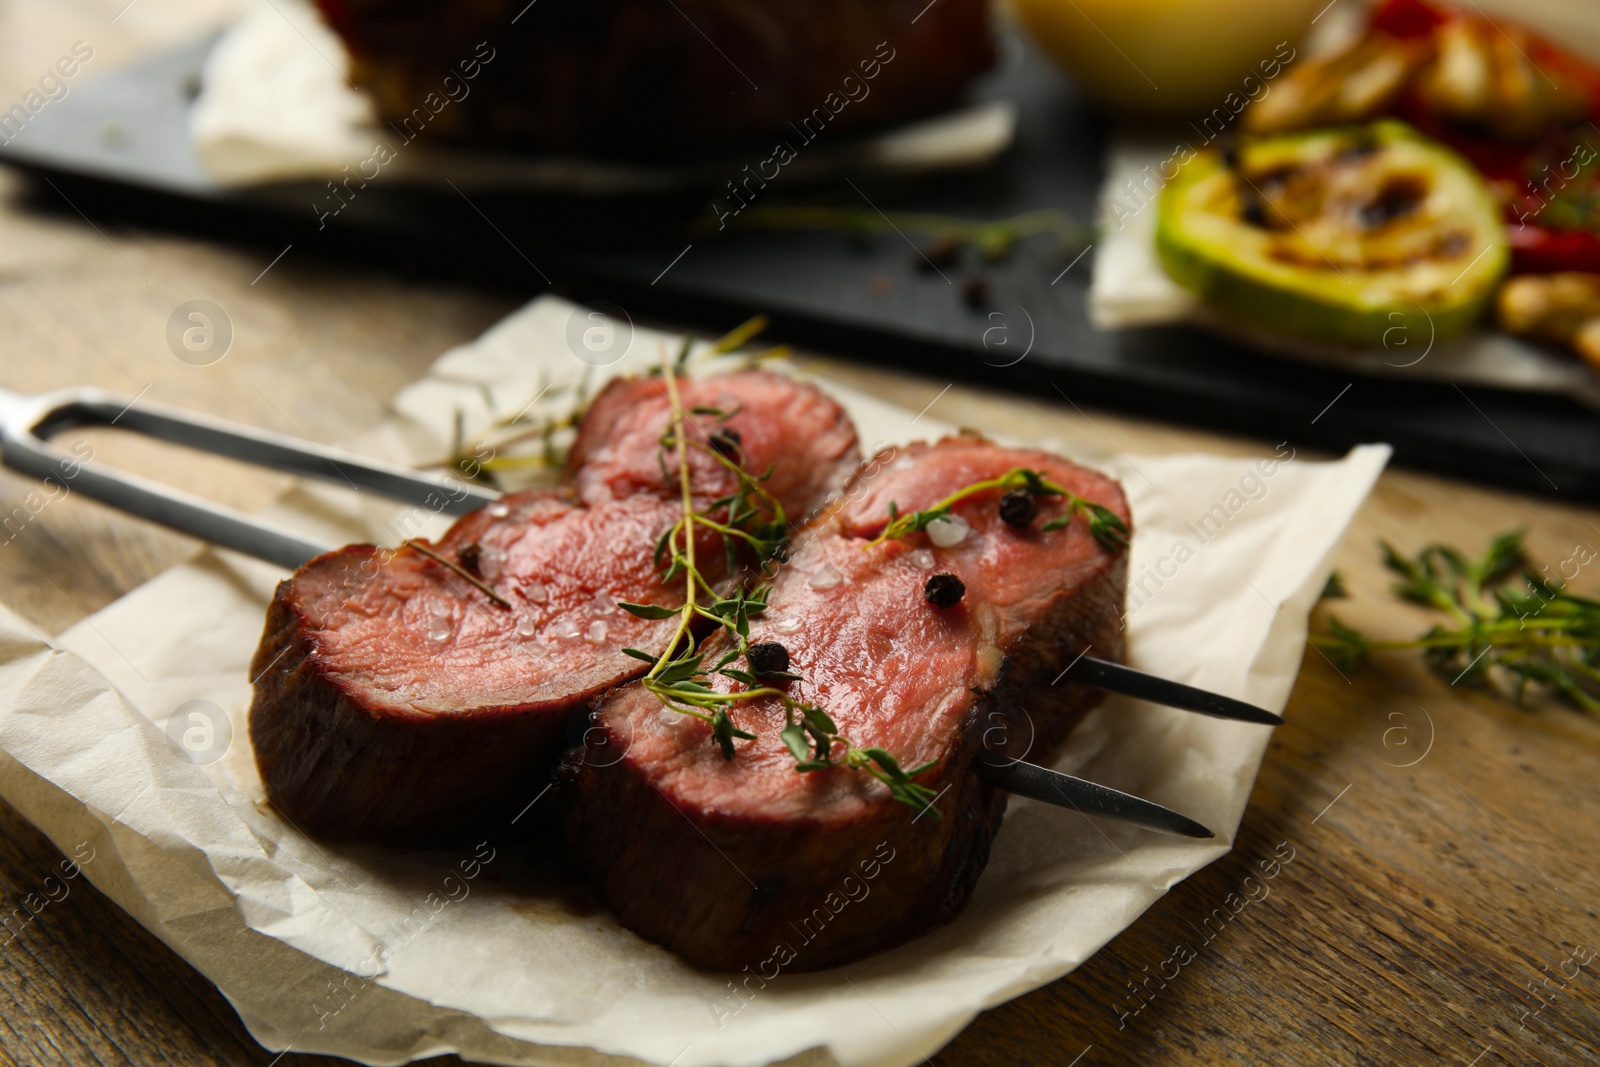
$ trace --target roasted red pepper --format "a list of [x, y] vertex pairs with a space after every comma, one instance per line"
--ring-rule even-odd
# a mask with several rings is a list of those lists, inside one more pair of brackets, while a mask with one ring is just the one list
[[[1456, 148], [1494, 186], [1501, 196], [1510, 233], [1513, 273], [1600, 272], [1600, 125], [1600, 68], [1539, 37], [1528, 42], [1529, 58], [1545, 75], [1586, 89], [1592, 102], [1590, 121], [1550, 132], [1536, 143], [1509, 142], [1480, 129], [1469, 129], [1438, 114], [1414, 86], [1404, 94], [1395, 112], [1430, 137]], [[1380, 0], [1370, 15], [1370, 30], [1407, 40], [1428, 37], [1450, 22], [1482, 16], [1425, 0]]]
[[1453, 13], [1421, 0], [1382, 0], [1373, 10], [1370, 16], [1370, 28], [1403, 39], [1428, 36], [1441, 25], [1453, 18]]
[[1520, 274], [1537, 273], [1580, 272], [1600, 273], [1600, 235], [1582, 231], [1553, 231], [1534, 225], [1520, 226], [1513, 224], [1508, 228], [1512, 253], [1512, 272]]

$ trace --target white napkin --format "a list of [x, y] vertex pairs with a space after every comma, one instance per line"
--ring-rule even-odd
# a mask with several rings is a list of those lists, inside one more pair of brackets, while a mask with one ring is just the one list
[[[278, 570], [214, 552], [152, 580], [52, 642], [0, 607], [0, 794], [71, 854], [83, 842], [95, 850], [85, 875], [218, 985], [263, 1044], [387, 1065], [452, 1050], [471, 1060], [508, 1064], [601, 1064], [610, 1055], [681, 1067], [766, 1064], [809, 1052], [804, 1062], [897, 1067], [923, 1061], [980, 1011], [1067, 973], [1128, 925], [1169, 887], [1228, 851], [1271, 731], [1113, 698], [1083, 724], [1058, 765], [1173, 807], [1219, 831], [1217, 842], [1182, 841], [1014, 799], [975, 897], [958, 921], [897, 950], [827, 973], [783, 975], [732, 1015], [727, 976], [703, 973], [619, 927], [609, 915], [578, 911], [503, 844], [425, 853], [317, 843], [266, 807], [246, 739], [247, 667]], [[1388, 449], [1369, 445], [1334, 463], [1297, 458], [1289, 442], [1254, 459], [1191, 455], [1110, 457], [1102, 463], [1125, 481], [1135, 515], [1128, 648], [1134, 665], [1281, 710], [1303, 655], [1306, 622], [1345, 527], [1383, 467]], [[396, 416], [355, 447], [411, 463], [446, 451], [458, 409], [473, 440], [495, 411], [509, 415], [552, 382], [569, 389], [585, 372], [599, 378], [652, 363], [671, 339], [545, 296], [437, 362], [430, 376], [399, 394]], [[395, 539], [385, 526], [401, 510], [322, 487], [303, 487], [272, 514], [310, 537]], [[859, 424], [864, 442], [897, 442], [945, 433], [949, 427], [831, 385]], [[233, 737], [221, 759], [196, 767], [164, 736], [181, 705], [209, 700], [225, 713], [215, 732]], [[596, 370], [597, 322], [621, 359]]]

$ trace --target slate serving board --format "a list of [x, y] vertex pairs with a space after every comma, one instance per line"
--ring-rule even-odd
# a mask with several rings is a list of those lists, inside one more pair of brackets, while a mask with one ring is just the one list
[[[323, 203], [324, 186], [297, 183], [245, 191], [221, 189], [199, 167], [185, 121], [212, 41], [208, 39], [83, 86], [34, 115], [22, 133], [0, 148], [0, 159], [43, 178], [35, 197], [41, 208], [262, 244], [263, 251], [368, 263], [413, 275], [456, 278], [521, 294], [552, 287], [583, 300], [606, 300], [637, 316], [659, 316], [720, 331], [758, 309], [772, 315], [775, 337], [945, 377], [1280, 441], [1337, 450], [1368, 440], [1392, 442], [1399, 463], [1544, 494], [1600, 499], [1600, 416], [1563, 397], [1370, 376], [1287, 361], [1185, 327], [1096, 332], [1085, 319], [1089, 259], [1072, 264], [1049, 237], [1029, 239], [1007, 261], [981, 264], [974, 255], [932, 270], [916, 249], [920, 239], [890, 230], [874, 233], [741, 231], [706, 238], [691, 227], [712, 218], [705, 193], [614, 199], [515, 193], [462, 195], [373, 183], [322, 229], [312, 205]], [[763, 198], [824, 197], [840, 206], [990, 219], [1050, 206], [1092, 221], [1108, 127], [1096, 111], [1066, 88], [1024, 43], [1008, 38], [1003, 67], [979, 87], [978, 95], [1010, 97], [1021, 112], [1016, 145], [991, 169], [915, 180], [859, 177], [826, 190], [770, 186]], [[984, 301], [967, 300], [967, 281], [982, 276]], [[729, 179], [767, 153], [729, 161]]]

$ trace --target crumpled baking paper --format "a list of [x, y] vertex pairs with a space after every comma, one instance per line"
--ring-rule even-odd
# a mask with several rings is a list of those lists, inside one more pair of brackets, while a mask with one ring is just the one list
[[[531, 156], [447, 148], [407, 139], [376, 120], [370, 100], [349, 83], [349, 58], [344, 46], [305, 0], [258, 0], [251, 11], [225, 33], [207, 59], [199, 97], [190, 113], [191, 136], [200, 161], [217, 181], [234, 187], [281, 181], [338, 179], [376, 168], [400, 183], [467, 189], [513, 188], [603, 195], [720, 187], [752, 160], [712, 159], [694, 166], [639, 166], [574, 157]], [[987, 102], [907, 124], [877, 135], [806, 147], [783, 171], [791, 181], [804, 181], [849, 170], [908, 172], [980, 166], [991, 161], [1011, 144], [1016, 122], [1015, 107], [1008, 102]]]
[[[891, 952], [820, 974], [783, 974], [737, 999], [729, 975], [698, 971], [589, 908], [502, 842], [431, 852], [326, 844], [307, 838], [266, 805], [247, 742], [248, 666], [278, 569], [231, 555], [210, 552], [151, 581], [52, 641], [0, 607], [0, 794], [67, 851], [87, 841], [96, 851], [85, 875], [222, 989], [262, 1044], [388, 1065], [453, 1050], [474, 1061], [528, 1065], [636, 1062], [693, 1067], [787, 1062], [892, 1067], [922, 1062], [980, 1011], [1066, 974], [1133, 921], [1169, 887], [1228, 851], [1271, 731], [1113, 698], [1080, 726], [1058, 766], [1179, 809], [1218, 831], [1216, 842], [1180, 840], [1014, 798], [973, 901], [956, 922]], [[1052, 447], [1094, 461], [1124, 479], [1135, 517], [1128, 624], [1130, 662], [1168, 676], [1281, 710], [1304, 654], [1306, 621], [1345, 527], [1388, 459], [1386, 446], [1362, 446], [1335, 463], [1300, 458], [1289, 442], [1255, 457], [1101, 455], [1064, 428]], [[458, 413], [471, 443], [496, 416], [571, 403], [576, 382], [649, 366], [673, 340], [546, 296], [439, 360], [427, 378], [400, 393], [391, 420], [353, 446], [373, 454], [417, 464], [447, 452]], [[419, 528], [416, 514], [321, 485], [294, 490], [270, 515], [307, 536], [392, 543]], [[949, 427], [831, 385], [872, 445], [941, 435]], [[223, 709], [198, 746], [182, 741], [198, 699]], [[186, 751], [224, 754], [198, 766]]]

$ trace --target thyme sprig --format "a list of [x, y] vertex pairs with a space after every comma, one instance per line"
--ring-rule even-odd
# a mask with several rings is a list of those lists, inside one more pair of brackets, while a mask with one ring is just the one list
[[[672, 375], [682, 376], [687, 372], [693, 358], [708, 359], [738, 354], [750, 366], [770, 360], [789, 356], [792, 352], [788, 345], [779, 345], [752, 352], [740, 353], [754, 338], [764, 332], [770, 324], [768, 317], [758, 313], [696, 354], [692, 338], [685, 337], [671, 366]], [[651, 368], [646, 373], [652, 377], [665, 374], [664, 365]]]
[[[559, 385], [549, 378], [541, 378], [533, 400], [512, 416], [495, 415], [494, 395], [487, 385], [480, 387], [486, 409], [496, 417], [476, 440], [469, 442], [465, 430], [465, 413], [457, 408], [450, 454], [421, 465], [424, 469], [450, 469], [468, 481], [504, 490], [504, 476], [520, 471], [559, 468], [567, 462], [566, 445], [588, 407], [593, 387], [592, 368], [586, 367], [575, 384]], [[782, 345], [751, 352], [740, 351], [769, 325], [766, 316], [757, 315], [698, 353], [686, 342], [674, 366], [677, 374], [683, 374], [691, 360], [733, 357], [749, 365], [790, 355], [790, 348]], [[535, 405], [569, 396], [565, 409], [551, 415], [535, 411]], [[661, 369], [652, 367], [651, 374], [659, 374]]]
[[[876, 747], [860, 748], [842, 733], [822, 705], [795, 700], [783, 690], [763, 683], [767, 678], [799, 678], [788, 672], [758, 675], [732, 666], [748, 649], [746, 622], [737, 648], [729, 649], [709, 668], [704, 665], [706, 654], [697, 650], [662, 662], [636, 649], [624, 649], [630, 655], [657, 664], [643, 683], [664, 705], [681, 714], [697, 717], [711, 726], [713, 739], [727, 761], [735, 757], [734, 739], [755, 740], [756, 735], [736, 726], [729, 713], [741, 702], [771, 697], [784, 705], [786, 723], [779, 736], [795, 760], [796, 772], [813, 772], [835, 767], [867, 771], [889, 788], [892, 798], [910, 807], [942, 817], [931, 805], [938, 794], [912, 780], [938, 763], [934, 760], [905, 770], [888, 751]], [[729, 692], [718, 692], [707, 683], [715, 673], [751, 687]]]
[[1600, 685], [1600, 602], [1566, 592], [1563, 583], [1531, 571], [1523, 545], [1524, 531], [1517, 530], [1495, 537], [1482, 556], [1473, 560], [1450, 546], [1430, 545], [1413, 557], [1404, 556], [1386, 542], [1381, 542], [1385, 566], [1399, 578], [1392, 590], [1402, 599], [1439, 612], [1447, 618], [1413, 640], [1375, 641], [1330, 615], [1328, 633], [1312, 635], [1312, 642], [1342, 670], [1354, 670], [1370, 653], [1420, 649], [1430, 667], [1455, 681], [1494, 682], [1496, 671], [1509, 680], [1512, 697], [1524, 703], [1530, 686], [1548, 687], [1588, 713], [1600, 714], [1600, 701], [1592, 694]]
[[443, 566], [475, 587], [502, 609], [509, 609], [513, 606], [507, 600], [496, 593], [493, 588], [458, 564], [433, 551], [415, 539], [408, 539], [401, 542], [401, 548], [411, 550]]
[[957, 503], [976, 495], [994, 492], [1001, 493], [1022, 490], [1041, 497], [1060, 497], [1066, 501], [1066, 510], [1041, 528], [1046, 532], [1065, 528], [1081, 513], [1089, 515], [1089, 532], [1101, 545], [1114, 552], [1127, 547], [1130, 530], [1122, 518], [1108, 508], [1090, 501], [1051, 481], [1038, 471], [1020, 467], [995, 478], [975, 482], [951, 494], [931, 508], [900, 514], [891, 500], [889, 507], [890, 521], [883, 530], [866, 548], [925, 529], [935, 520], [945, 517]]
[[[725, 421], [734, 413], [712, 408], [684, 409], [675, 378], [690, 344], [686, 341], [677, 361], [662, 367], [673, 415], [660, 440], [663, 468], [670, 453], [676, 463], [682, 515], [656, 542], [655, 564], [665, 568], [664, 581], [684, 580], [684, 603], [679, 607], [621, 602], [618, 607], [642, 619], [662, 620], [677, 616], [678, 626], [660, 655], [625, 647], [625, 654], [652, 664], [641, 684], [669, 709], [705, 721], [725, 760], [736, 757], [735, 739], [756, 740], [756, 735], [737, 726], [730, 714], [744, 702], [771, 698], [783, 703], [786, 725], [779, 735], [794, 759], [797, 773], [837, 767], [867, 771], [886, 786], [896, 801], [940, 817], [932, 804], [938, 794], [912, 780], [938, 761], [907, 769], [883, 748], [860, 748], [842, 733], [824, 708], [814, 703], [798, 701], [771, 683], [800, 679], [789, 671], [757, 671], [750, 665], [750, 619], [765, 612], [772, 585], [759, 582], [722, 594], [701, 574], [696, 559], [697, 528], [721, 534], [732, 573], [741, 544], [763, 562], [780, 556], [787, 544], [788, 525], [782, 504], [762, 486], [772, 471], [754, 477], [707, 436], [703, 441], [690, 436], [690, 413]], [[689, 458], [693, 450], [709, 456], [736, 476], [738, 490], [699, 509], [694, 507]], [[711, 635], [725, 630], [736, 644], [708, 666], [705, 645]], [[714, 674], [745, 687], [725, 692], [712, 687]], [[704, 638], [696, 637], [697, 620], [715, 627]], [[749, 669], [734, 666], [741, 658]]]
[[1572, 179], [1564, 181], [1558, 190], [1533, 212], [1532, 217], [1543, 227], [1557, 231], [1594, 232], [1600, 225], [1600, 158], [1592, 154], [1587, 162], [1577, 164], [1577, 172]]
[[[581, 420], [590, 399], [591, 379], [587, 368], [578, 382], [570, 386], [559, 386], [549, 380], [543, 380], [533, 399], [516, 413], [508, 416], [496, 415], [478, 439], [469, 443], [465, 430], [465, 414], [459, 407], [455, 412], [451, 449], [448, 455], [419, 465], [425, 469], [449, 469], [468, 481], [504, 490], [501, 477], [508, 472], [561, 467], [566, 461], [565, 437]], [[536, 413], [533, 407], [542, 400], [553, 400], [570, 394], [570, 401], [561, 413], [548, 415]], [[492, 391], [486, 386], [480, 386], [486, 409], [493, 414], [496, 408]], [[506, 451], [529, 442], [538, 442], [538, 451]]]

